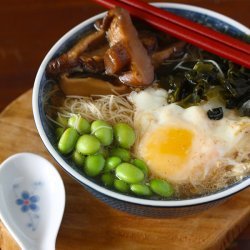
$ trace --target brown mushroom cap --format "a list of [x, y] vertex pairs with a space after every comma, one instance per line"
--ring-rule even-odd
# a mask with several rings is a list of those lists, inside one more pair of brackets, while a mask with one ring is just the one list
[[64, 74], [60, 77], [59, 85], [64, 94], [67, 95], [87, 96], [94, 95], [103, 95], [114, 94], [114, 92], [120, 94], [124, 94], [129, 92], [129, 88], [125, 85], [124, 84], [114, 85], [107, 81], [105, 81], [101, 79], [91, 77], [81, 78], [71, 78]]
[[[121, 82], [129, 85], [136, 86], [143, 86], [148, 85], [152, 83], [154, 79], [154, 69], [152, 64], [151, 59], [139, 38], [138, 33], [133, 24], [129, 14], [126, 10], [120, 8], [116, 8], [109, 11], [108, 14], [109, 19], [107, 18], [103, 20], [111, 25], [106, 25], [108, 24], [102, 25], [107, 28], [107, 37], [109, 42], [110, 48], [118, 43], [123, 45], [130, 57], [130, 66], [128, 71], [123, 73], [119, 78]], [[112, 20], [110, 23], [110, 18]], [[107, 67], [109, 65], [104, 65]]]

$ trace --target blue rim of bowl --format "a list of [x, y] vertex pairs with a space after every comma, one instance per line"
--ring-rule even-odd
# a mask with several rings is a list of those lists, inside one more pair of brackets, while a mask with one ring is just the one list
[[[179, 207], [192, 206], [211, 202], [226, 198], [250, 186], [250, 177], [243, 178], [243, 180], [209, 195], [194, 198], [179, 200], [154, 200], [139, 198], [118, 193], [108, 189], [95, 183], [78, 172], [69, 165], [55, 149], [51, 144], [45, 132], [45, 125], [40, 116], [43, 111], [42, 102], [42, 96], [43, 92], [40, 87], [40, 83], [42, 82], [44, 75], [44, 70], [48, 62], [59, 53], [58, 50], [62, 51], [73, 42], [80, 33], [80, 30], [91, 24], [96, 20], [103, 17], [106, 12], [104, 12], [93, 17], [83, 22], [76, 26], [68, 32], [53, 46], [44, 59], [37, 73], [34, 85], [32, 101], [33, 112], [36, 126], [40, 136], [46, 148], [62, 168], [71, 176], [80, 183], [86, 185], [90, 188], [105, 195], [122, 201], [140, 205], [143, 205], [157, 207]], [[196, 14], [197, 18], [201, 15], [216, 20], [225, 24], [233, 31], [237, 33], [237, 29], [242, 34], [250, 34], [250, 29], [230, 18], [215, 12], [195, 6], [189, 5], [169, 3], [155, 3], [156, 6], [165, 8], [180, 15], [182, 11], [193, 13], [188, 18], [193, 19]], [[62, 45], [67, 41], [67, 46]]]

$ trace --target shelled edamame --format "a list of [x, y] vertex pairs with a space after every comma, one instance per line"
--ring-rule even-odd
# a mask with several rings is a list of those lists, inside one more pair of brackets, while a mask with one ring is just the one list
[[131, 149], [135, 142], [136, 136], [134, 129], [129, 125], [125, 123], [117, 123], [112, 126], [108, 122], [100, 120], [96, 120], [91, 123], [87, 120], [79, 115], [72, 115], [68, 120], [63, 117], [58, 117], [56, 122], [62, 126], [55, 129], [56, 138], [59, 138], [58, 149], [63, 155], [70, 155], [72, 160], [77, 166], [81, 168], [86, 175], [99, 181], [106, 187], [125, 194], [132, 194], [141, 197], [151, 197], [168, 198], [174, 196], [174, 189], [172, 185], [166, 181], [159, 179], [150, 179], [150, 175], [148, 166], [143, 160], [131, 157]]

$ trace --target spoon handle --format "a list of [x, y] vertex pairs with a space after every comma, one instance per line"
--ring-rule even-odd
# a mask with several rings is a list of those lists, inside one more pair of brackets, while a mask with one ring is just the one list
[[43, 243], [38, 245], [37, 243], [37, 245], [29, 244], [21, 246], [21, 249], [24, 250], [53, 250], [57, 249], [55, 247], [55, 241], [54, 243], [52, 242], [43, 242]]

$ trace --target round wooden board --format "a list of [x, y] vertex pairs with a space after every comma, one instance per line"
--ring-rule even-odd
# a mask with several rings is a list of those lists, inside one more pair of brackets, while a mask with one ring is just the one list
[[[57, 165], [44, 146], [39, 136], [34, 123], [31, 104], [32, 91], [30, 90], [17, 99], [4, 110], [0, 116], [0, 162], [13, 154], [20, 152], [32, 152], [44, 156], [56, 166], [62, 176], [66, 190], [66, 205], [65, 212], [57, 240], [56, 249], [61, 250], [72, 249], [76, 250], [81, 249], [190, 249], [223, 249], [230, 244], [245, 227], [249, 223], [250, 217], [250, 189], [245, 190], [231, 198], [226, 202], [219, 206], [215, 207], [197, 215], [173, 219], [153, 219], [133, 216], [116, 210], [101, 202], [85, 191], [83, 187], [69, 176]], [[0, 222], [0, 250], [14, 250], [19, 249], [18, 247], [2, 224]]]

